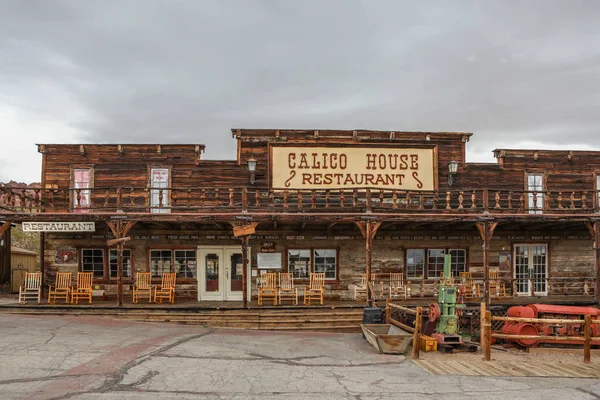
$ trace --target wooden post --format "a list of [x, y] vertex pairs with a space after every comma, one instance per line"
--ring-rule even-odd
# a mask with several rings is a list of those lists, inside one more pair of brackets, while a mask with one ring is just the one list
[[391, 299], [387, 298], [389, 299], [386, 299], [385, 318], [386, 324], [390, 324], [391, 318], [391, 309], [390, 305]]
[[491, 361], [491, 348], [492, 332], [492, 328], [491, 324], [492, 320], [491, 312], [487, 311], [485, 315], [485, 325], [484, 323], [485, 331], [485, 341], [486, 347], [483, 349], [484, 353], [484, 361]]
[[492, 236], [497, 225], [497, 221], [492, 223], [488, 221], [477, 223], [477, 227], [480, 233], [483, 243], [484, 284], [484, 298], [486, 305], [490, 305], [489, 278], [489, 249]]
[[594, 235], [593, 239], [595, 262], [594, 267], [596, 281], [595, 279], [595, 292], [598, 304], [600, 301], [600, 221], [594, 221], [592, 225], [593, 227]]
[[584, 364], [591, 364], [591, 315], [587, 314], [584, 318], [585, 321], [584, 326]]
[[123, 242], [117, 243], [117, 306], [122, 308], [123, 304], [123, 282], [122, 278], [123, 272]]
[[241, 237], [242, 241], [242, 287], [243, 305], [244, 309], [248, 307], [247, 298], [247, 275], [248, 253], [249, 235], [244, 235]]
[[416, 307], [415, 324], [415, 328], [413, 334], [413, 349], [411, 357], [413, 359], [419, 359], [420, 347], [420, 335], [422, 319], [422, 307]]
[[365, 269], [367, 281], [366, 293], [366, 297], [368, 300], [370, 308], [373, 304], [372, 299], [372, 294], [370, 288], [369, 282], [371, 282], [372, 253], [372, 226], [370, 222], [367, 222], [366, 227], [366, 271]]
[[486, 305], [490, 304], [489, 281], [489, 249], [490, 229], [489, 222], [484, 222], [483, 252], [484, 274], [484, 292]]
[[486, 346], [485, 341], [485, 321], [486, 309], [486, 305], [485, 301], [484, 301], [480, 303], [480, 344], [483, 352]]
[[41, 232], [40, 235], [40, 261], [41, 283], [41, 289], [43, 298], [45, 298], [46, 291], [45, 284], [45, 232]]

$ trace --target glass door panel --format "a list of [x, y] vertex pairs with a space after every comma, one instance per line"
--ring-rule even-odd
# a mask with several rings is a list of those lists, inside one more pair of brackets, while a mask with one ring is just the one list
[[207, 252], [204, 257], [205, 279], [205, 292], [220, 292], [220, 255], [217, 253]]
[[520, 294], [530, 294], [529, 283], [529, 246], [515, 246], [515, 274], [517, 293]]
[[243, 290], [242, 281], [242, 253], [234, 253], [230, 255], [229, 274], [229, 283], [228, 288], [230, 292], [240, 292]]
[[547, 270], [546, 266], [547, 264], [546, 249], [546, 245], [537, 245], [532, 247], [533, 254], [532, 263], [534, 291], [537, 294], [547, 294]]

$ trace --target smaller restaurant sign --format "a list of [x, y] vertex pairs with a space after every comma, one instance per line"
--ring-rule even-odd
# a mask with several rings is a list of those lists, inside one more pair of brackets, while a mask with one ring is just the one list
[[95, 222], [22, 222], [22, 230], [25, 232], [95, 232]]

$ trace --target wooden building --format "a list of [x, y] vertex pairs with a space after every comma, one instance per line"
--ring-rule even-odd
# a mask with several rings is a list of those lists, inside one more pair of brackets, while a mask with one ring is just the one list
[[232, 129], [233, 138], [238, 141], [236, 161], [203, 160], [204, 145], [134, 144], [78, 145], [42, 144], [42, 189], [27, 190], [0, 188], [0, 217], [9, 222], [21, 222], [26, 230], [43, 231], [44, 279], [51, 280], [57, 271], [94, 271], [95, 283], [110, 295], [127, 296], [137, 271], [149, 271], [158, 280], [163, 272], [177, 273], [177, 293], [202, 300], [250, 300], [256, 291], [256, 277], [266, 270], [293, 272], [297, 286], [306, 283], [310, 272], [325, 272], [327, 299], [349, 299], [364, 273], [375, 281], [399, 272], [411, 286], [414, 298], [433, 294], [428, 290], [439, 278], [445, 254], [452, 254], [452, 273], [469, 272], [482, 284], [482, 297], [491, 300], [489, 272], [497, 272], [507, 289], [507, 298], [554, 296], [588, 302], [598, 301], [599, 226], [600, 152], [494, 149], [496, 163], [466, 163], [465, 152], [471, 133], [316, 130], [274, 130]]

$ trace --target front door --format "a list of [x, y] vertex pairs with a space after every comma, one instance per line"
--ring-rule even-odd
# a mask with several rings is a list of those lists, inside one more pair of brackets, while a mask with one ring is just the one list
[[[198, 251], [198, 256], [200, 272], [200, 276], [198, 282], [198, 300], [219, 301], [240, 301], [243, 299], [242, 282], [242, 252], [240, 246], [226, 246], [222, 247], [201, 247]], [[248, 274], [247, 278], [248, 286], [248, 295], [250, 292], [250, 268], [248, 267]]]
[[514, 275], [516, 282], [517, 295], [531, 295], [533, 289], [534, 295], [543, 296], [547, 295], [548, 289], [547, 279], [548, 275], [547, 263], [548, 259], [547, 252], [547, 246], [544, 244], [525, 244], [521, 245], [515, 245], [514, 252]]

